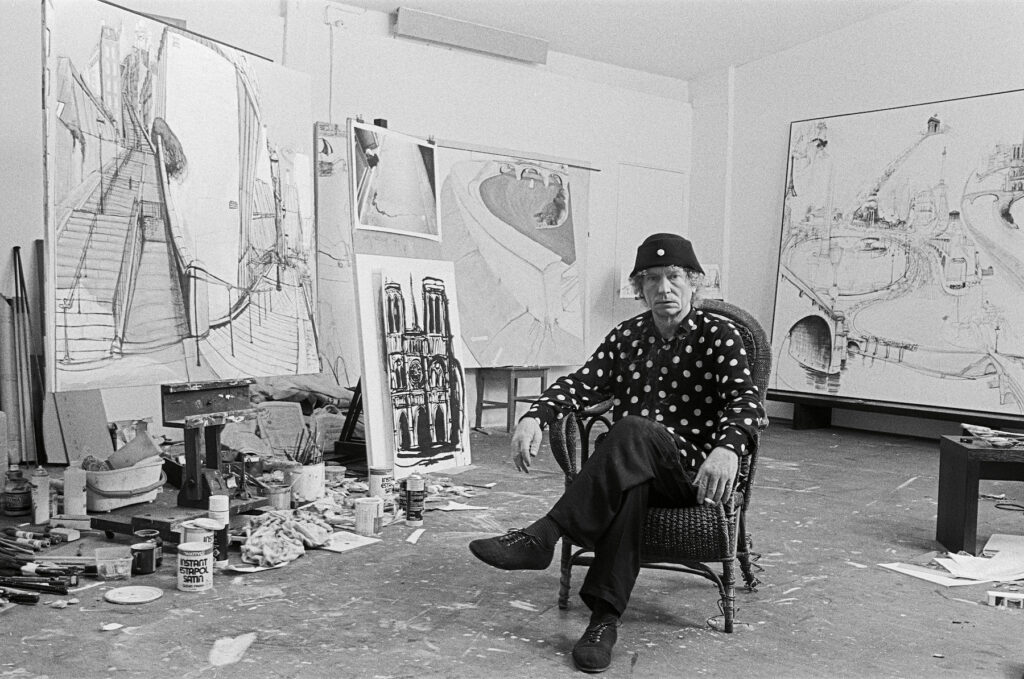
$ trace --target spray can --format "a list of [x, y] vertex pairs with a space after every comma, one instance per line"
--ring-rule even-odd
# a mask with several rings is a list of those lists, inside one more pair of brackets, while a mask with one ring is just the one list
[[425, 478], [418, 474], [412, 474], [406, 480], [405, 502], [406, 516], [405, 523], [409, 526], [421, 526], [423, 523], [423, 514], [426, 491], [425, 488]]
[[31, 476], [33, 517], [33, 524], [44, 524], [48, 522], [50, 518], [50, 477], [46, 470], [40, 465], [36, 469]]
[[17, 464], [12, 464], [7, 472], [3, 495], [3, 513], [8, 516], [18, 516], [30, 514], [32, 506], [31, 489], [28, 480], [24, 478], [23, 473]]

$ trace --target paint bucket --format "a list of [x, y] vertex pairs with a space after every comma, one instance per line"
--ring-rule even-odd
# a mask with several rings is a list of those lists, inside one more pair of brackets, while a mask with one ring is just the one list
[[272, 485], [268, 484], [265, 489], [266, 494], [270, 501], [271, 507], [278, 510], [291, 508], [291, 502], [292, 490], [289, 485]]
[[354, 504], [355, 514], [355, 531], [360, 535], [373, 537], [381, 534], [383, 526], [384, 503], [381, 497], [365, 497], [356, 499]]
[[179, 544], [178, 549], [178, 574], [177, 589], [186, 592], [197, 592], [212, 589], [213, 573], [213, 542], [192, 542]]
[[163, 541], [159, 530], [153, 529], [141, 529], [133, 532], [133, 536], [141, 542], [152, 542], [155, 546], [155, 567], [158, 568], [162, 565], [163, 555]]
[[314, 501], [323, 497], [325, 493], [325, 464], [322, 462], [314, 464], [298, 466], [290, 471], [290, 479], [292, 483], [292, 498], [296, 504], [302, 504]]
[[213, 544], [215, 532], [223, 527], [221, 523], [208, 518], [199, 518], [182, 522], [180, 527], [181, 543], [203, 542]]
[[131, 544], [132, 564], [131, 570], [133, 575], [146, 574], [152, 574], [156, 569], [156, 543], [148, 541]]
[[369, 495], [372, 497], [386, 497], [392, 495], [394, 488], [394, 477], [393, 468], [371, 468], [369, 470]]

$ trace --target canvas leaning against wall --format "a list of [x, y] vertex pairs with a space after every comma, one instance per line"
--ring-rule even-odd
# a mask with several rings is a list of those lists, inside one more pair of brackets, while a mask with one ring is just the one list
[[350, 120], [351, 140], [351, 169], [353, 222], [357, 228], [387, 232], [436, 240], [441, 238], [436, 185], [435, 148], [432, 143], [376, 126]]
[[773, 334], [776, 367], [771, 386], [778, 392], [855, 399], [1014, 416], [1024, 413], [1024, 231], [1024, 90], [869, 112], [792, 123]]
[[359, 333], [355, 322], [356, 312], [354, 265], [348, 165], [348, 126], [319, 121], [315, 128], [316, 161], [315, 166], [317, 231], [318, 315], [318, 343], [324, 372], [330, 374], [339, 385], [350, 387], [357, 385], [360, 375]]
[[587, 172], [564, 164], [483, 152], [441, 148], [438, 161], [442, 183], [441, 208], [444, 236], [442, 243], [442, 258], [453, 261], [460, 288], [460, 313], [465, 344], [468, 349], [466, 367], [578, 365], [583, 360], [584, 296], [583, 244], [586, 234]]
[[357, 285], [363, 364], [363, 388], [369, 466], [394, 468], [397, 479], [416, 471], [430, 472], [469, 464], [471, 460], [464, 374], [458, 338], [460, 330], [454, 270], [451, 262], [358, 254], [356, 260]]
[[50, 388], [60, 390], [152, 384], [224, 378], [319, 372], [315, 326], [316, 292], [316, 239], [313, 205], [309, 78], [217, 42], [95, 0], [53, 0], [46, 17], [48, 232], [51, 265], [49, 291]]

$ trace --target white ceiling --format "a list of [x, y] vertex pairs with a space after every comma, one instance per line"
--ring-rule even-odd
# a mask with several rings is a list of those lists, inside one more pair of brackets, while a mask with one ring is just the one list
[[346, 5], [392, 13], [402, 6], [544, 39], [550, 50], [684, 80], [733, 65], [740, 65], [808, 41], [876, 15], [904, 6], [910, 0], [339, 0]]

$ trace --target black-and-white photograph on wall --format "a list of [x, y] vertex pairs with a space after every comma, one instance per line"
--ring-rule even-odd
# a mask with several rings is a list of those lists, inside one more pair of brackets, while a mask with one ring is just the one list
[[1024, 239], [1024, 90], [795, 122], [791, 126], [773, 333], [776, 366], [771, 387], [778, 392], [859, 399], [907, 405], [1018, 416], [1024, 413]]

